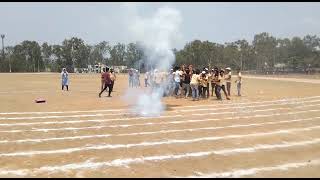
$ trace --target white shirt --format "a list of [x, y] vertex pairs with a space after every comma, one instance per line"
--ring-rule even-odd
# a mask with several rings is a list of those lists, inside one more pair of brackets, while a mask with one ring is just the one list
[[173, 73], [175, 82], [178, 82], [179, 84], [180, 80], [180, 76], [182, 75], [182, 71], [177, 70], [177, 71]]
[[[230, 71], [229, 73], [225, 75], [225, 81], [227, 82], [231, 82], [231, 73]], [[228, 79], [229, 77], [230, 79]]]
[[239, 72], [237, 78], [237, 83], [242, 83], [242, 77], [241, 72]]

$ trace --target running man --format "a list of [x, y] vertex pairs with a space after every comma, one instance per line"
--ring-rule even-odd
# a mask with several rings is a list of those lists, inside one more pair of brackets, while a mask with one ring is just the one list
[[99, 98], [100, 98], [102, 93], [108, 88], [109, 88], [109, 92], [108, 97], [111, 97], [112, 87], [112, 81], [110, 77], [110, 74], [108, 66], [106, 69], [106, 72], [103, 73], [103, 78], [105, 85], [104, 89], [100, 91], [102, 92], [99, 93]]

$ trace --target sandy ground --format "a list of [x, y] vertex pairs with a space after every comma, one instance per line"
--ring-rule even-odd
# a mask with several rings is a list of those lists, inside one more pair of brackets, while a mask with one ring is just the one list
[[[235, 84], [233, 84], [231, 100], [216, 101], [213, 97], [195, 102], [190, 99], [168, 97], [163, 99], [167, 109], [160, 117], [140, 117], [130, 113], [131, 103], [126, 101], [124, 94], [128, 91], [135, 92], [146, 88], [128, 89], [127, 75], [119, 75], [111, 98], [106, 97], [106, 93], [99, 99], [100, 74], [70, 74], [70, 91], [61, 91], [60, 74], [0, 74], [0, 177], [319, 177], [320, 159], [320, 83], [310, 83], [308, 79], [300, 78], [273, 79], [249, 76], [244, 76], [242, 97], [237, 97]], [[36, 105], [33, 100], [39, 97], [45, 98], [48, 102]]]

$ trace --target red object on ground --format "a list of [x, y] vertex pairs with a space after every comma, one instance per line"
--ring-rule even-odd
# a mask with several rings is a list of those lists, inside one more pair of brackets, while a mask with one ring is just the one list
[[42, 98], [38, 98], [34, 101], [37, 103], [42, 103], [46, 102], [46, 100]]

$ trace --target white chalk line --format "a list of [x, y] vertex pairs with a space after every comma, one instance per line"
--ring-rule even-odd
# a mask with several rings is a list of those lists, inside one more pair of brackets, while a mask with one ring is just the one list
[[[211, 118], [198, 120], [199, 119], [183, 120], [176, 121], [162, 122], [153, 122], [141, 123], [123, 124], [115, 125], [101, 126], [79, 127], [56, 128], [40, 128], [36, 129], [34, 128], [31, 130], [14, 130], [0, 131], [1, 134], [1, 132], [5, 133], [18, 132], [32, 132], [40, 131], [45, 132], [52, 131], [73, 130], [71, 131], [90, 129], [113, 128], [124, 128], [136, 126], [149, 126], [165, 124], [173, 124], [194, 123], [198, 122], [215, 121], [219, 121], [226, 120], [256, 118], [260, 118], [274, 116], [286, 115], [299, 114], [310, 112], [319, 112], [320, 110], [318, 109], [310, 109], [312, 110], [299, 111], [284, 113], [264, 114], [257, 114], [253, 116], [241, 116], [231, 117], [219, 119], [215, 119]], [[131, 119], [108, 119], [106, 120], [100, 119], [96, 119], [98, 120], [86, 120], [70, 121], [44, 122], [30, 123], [0, 124], [0, 126], [4, 126], [8, 127], [13, 126], [28, 126], [33, 125], [54, 124], [74, 124], [78, 123], [95, 122], [99, 122], [122, 121], [126, 121]], [[277, 110], [279, 109], [267, 109], [263, 111], [272, 111]], [[182, 115], [178, 115], [176, 116], [168, 116], [171, 117], [183, 117]], [[211, 113], [206, 113], [209, 114], [213, 114]], [[166, 117], [161, 117], [164, 118], [168, 118]], [[132, 119], [136, 119], [137, 118], [132, 118]], [[251, 113], [253, 112], [248, 112]]]
[[64, 111], [48, 112], [4, 112], [0, 113], [0, 115], [16, 115], [33, 114], [67, 114], [71, 113], [69, 114], [78, 113], [83, 113], [100, 112], [112, 112], [114, 111], [118, 112], [127, 110], [125, 109], [111, 109], [109, 110], [94, 110], [78, 111]]
[[309, 166], [316, 165], [320, 165], [320, 159], [316, 159], [309, 162], [300, 162], [290, 163], [273, 166], [257, 168], [243, 169], [238, 169], [230, 171], [214, 173], [205, 174], [197, 172], [198, 175], [199, 173], [199, 176], [189, 176], [185, 178], [238, 178], [244, 176], [254, 175], [262, 172], [269, 171], [286, 171], [289, 169], [299, 168]]
[[258, 79], [268, 80], [283, 81], [292, 82], [305, 83], [320, 84], [320, 80], [318, 79], [313, 79], [297, 78], [293, 78], [285, 77], [287, 78], [275, 77], [267, 77], [251, 76], [245, 76], [245, 78]]
[[259, 118], [277, 116], [293, 114], [300, 114], [310, 112], [319, 112], [320, 110], [308, 110], [304, 111], [297, 111], [293, 112], [285, 113], [267, 114], [269, 115], [262, 114], [258, 114], [251, 116], [241, 116], [231, 117], [219, 119], [214, 119], [210, 118], [198, 120], [198, 119], [194, 120], [194, 119], [182, 121], [178, 121], [160, 122], [151, 122], [143, 123], [123, 124], [116, 125], [100, 126], [80, 127], [76, 127], [56, 128], [34, 128], [30, 130], [14, 130], [0, 131], [0, 133], [7, 133], [28, 132], [39, 132], [60, 131], [74, 131], [92, 129], [113, 128], [124, 128], [136, 126], [146, 126], [166, 124], [173, 124], [194, 123], [201, 122], [218, 121], [229, 120], [240, 119]]
[[57, 119], [62, 118], [79, 117], [92, 117], [103, 116], [101, 117], [106, 116], [113, 116], [124, 115], [128, 115], [132, 113], [119, 113], [115, 114], [113, 113], [111, 114], [89, 114], [75, 115], [59, 116], [46, 116], [30, 117], [0, 117], [0, 120], [22, 120], [39, 119]]
[[[72, 148], [59, 149], [53, 150], [44, 150], [34, 151], [20, 152], [4, 153], [0, 153], [0, 157], [5, 157], [26, 156], [44, 155], [55, 154], [68, 154], [76, 152], [80, 152], [94, 150], [119, 149], [117, 148], [127, 148], [127, 149], [135, 147], [146, 147], [151, 146], [168, 145], [187, 144], [205, 141], [215, 141], [223, 139], [227, 139], [242, 138], [250, 137], [265, 136], [279, 134], [286, 134], [294, 132], [306, 131], [310, 131], [316, 129], [320, 129], [320, 126], [311, 126], [313, 127], [301, 128], [295, 128], [275, 131], [263, 133], [256, 133], [241, 135], [231, 135], [216, 137], [218, 136], [212, 136], [199, 138], [189, 139], [174, 139], [163, 141], [145, 142], [130, 144], [99, 144], [92, 146], [83, 146]], [[216, 154], [223, 154], [232, 153], [236, 150], [225, 150], [221, 151], [216, 151]], [[249, 148], [240, 148], [242, 152], [242, 150], [246, 150]]]
[[[295, 98], [284, 99], [268, 101], [249, 102], [241, 103], [226, 103], [210, 105], [199, 105], [191, 106], [175, 107], [171, 108], [174, 109], [178, 109], [182, 108], [182, 109], [186, 108], [199, 107], [221, 107], [221, 105], [230, 105], [235, 106], [239, 105], [252, 104], [261, 104], [271, 102], [281, 102], [294, 101], [306, 99], [312, 99], [319, 98], [320, 96], [312, 96], [314, 97]], [[5, 115], [24, 114], [57, 114], [76, 113], [81, 113], [100, 112], [104, 112], [121, 111], [125, 111], [128, 109], [111, 109], [109, 110], [96, 110], [78, 111], [65, 111], [47, 112], [1, 112], [0, 115]]]
[[[315, 100], [313, 101], [307, 101], [295, 102], [291, 102], [278, 104], [274, 103], [270, 104], [256, 105], [250, 106], [234, 107], [217, 108], [213, 108], [199, 109], [183, 110], [175, 111], [178, 112], [186, 112], [203, 111], [215, 110], [232, 109], [237, 109], [241, 110], [247, 108], [249, 108], [253, 107], [254, 108], [259, 107], [276, 106], [290, 105], [292, 104], [294, 105], [308, 103], [316, 102], [320, 102], [320, 100]], [[307, 106], [309, 107], [313, 106], [311, 105]], [[305, 105], [302, 107], [306, 107]]]
[[[237, 109], [239, 110], [247, 108], [265, 107], [272, 106], [280, 106], [294, 104], [294, 105], [299, 104], [303, 104], [304, 106], [298, 108], [302, 108], [306, 107], [305, 103], [308, 103], [319, 102], [320, 100], [313, 100], [311, 101], [291, 102], [290, 102], [279, 104], [271, 103], [273, 104], [265, 104], [261, 105], [236, 107], [220, 108], [200, 109], [184, 110], [180, 112], [187, 112], [200, 111], [207, 110], [205, 111], [213, 110], [218, 111], [216, 110], [229, 109]], [[50, 118], [56, 119], [72, 117], [91, 117], [102, 116], [114, 115], [112, 116], [119, 115], [124, 115], [124, 113], [119, 113], [121, 114], [104, 114], [84, 115], [79, 115], [59, 116], [51, 116], [31, 117], [4, 117], [0, 118], [0, 120], [23, 120], [42, 119], [52, 119]], [[118, 118], [121, 119], [135, 119], [133, 118], [142, 119], [149, 119], [163, 117], [165, 116], [160, 116], [158, 117], [144, 117], [124, 118]], [[220, 114], [225, 112], [221, 112], [219, 113], [212, 113], [209, 114], [207, 113], [203, 115], [206, 115]], [[190, 114], [193, 115], [200, 116], [204, 113], [200, 114]], [[317, 104], [313, 105], [308, 105], [308, 107], [315, 106], [317, 106]], [[279, 110], [283, 108], [278, 108]], [[259, 111], [263, 111], [265, 110], [261, 110]], [[284, 108], [287, 109], [289, 108]], [[171, 115], [167, 116], [168, 117]]]
[[93, 162], [87, 161], [79, 163], [73, 163], [64, 165], [54, 166], [44, 166], [39, 168], [19, 170], [21, 172], [25, 172], [25, 175], [30, 174], [34, 175], [38, 173], [45, 172], [62, 172], [70, 170], [87, 169], [97, 169], [105, 167], [126, 167], [131, 164], [141, 164], [149, 161], [153, 162], [173, 160], [179, 159], [190, 158], [196, 158], [208, 156], [213, 155], [218, 155], [227, 156], [232, 154], [249, 153], [253, 153], [262, 150], [280, 149], [284, 148], [302, 146], [306, 146], [316, 144], [320, 142], [319, 138], [312, 140], [308, 141], [288, 142], [284, 142], [280, 144], [260, 144], [252, 147], [231, 149], [224, 149], [216, 151], [210, 151], [196, 152], [176, 154], [172, 154], [153, 156], [149, 156], [137, 158], [116, 159], [111, 161], [99, 162]]
[[[136, 118], [124, 118], [106, 119], [97, 119], [81, 120], [77, 120], [59, 121], [53, 121], [43, 122], [25, 123], [16, 123], [4, 124], [0, 124], [0, 126], [25, 126], [34, 125], [51, 124], [71, 124], [80, 123], [97, 122], [104, 122], [121, 121], [136, 120], [151, 119], [153, 118], [143, 117], [138, 117]], [[184, 117], [181, 115], [174, 115], [172, 116], [163, 116], [157, 117], [157, 119], [162, 118], [169, 118], [180, 117]]]
[[134, 133], [112, 134], [101, 134], [95, 135], [75, 136], [65, 137], [53, 138], [31, 139], [6, 140], [4, 140], [0, 141], [0, 144], [15, 143], [38, 143], [50, 141], [56, 141], [63, 140], [61, 141], [70, 140], [80, 140], [84, 139], [101, 138], [119, 137], [124, 136], [134, 136], [143, 135], [160, 134], [164, 134], [180, 132], [191, 132], [207, 130], [214, 130], [230, 128], [246, 127], [259, 126], [269, 125], [274, 124], [280, 124], [305, 121], [310, 121], [318, 119], [320, 119], [320, 115], [319, 117], [300, 119], [290, 120], [271, 122], [260, 123], [242, 124], [226, 126], [215, 127], [195, 128], [180, 129], [166, 130], [157, 131], [141, 132]]
[[258, 101], [238, 103], [228, 102], [219, 104], [207, 105], [199, 105], [189, 106], [177, 107], [172, 108], [174, 109], [180, 109], [198, 107], [220, 107], [222, 105], [231, 105], [236, 106], [250, 104], [260, 104], [272, 102], [281, 102], [296, 101], [306, 99], [312, 99], [319, 98], [320, 96], [311, 96], [313, 97], [296, 98], [291, 98], [275, 100], [265, 101]]
[[134, 124], [125, 124], [115, 125], [101, 126], [81, 127], [77, 127], [57, 128], [52, 128], [50, 129], [46, 128], [40, 129], [22, 130], [18, 130], [0, 131], [0, 133], [6, 133], [27, 132], [37, 132], [60, 131], [64, 131], [68, 130], [73, 131], [91, 129], [113, 128], [124, 128], [136, 126], [149, 126], [165, 124], [174, 124], [195, 123], [199, 122], [220, 121], [229, 120], [240, 119], [261, 118], [265, 117], [269, 117], [285, 115], [292, 114], [298, 114], [310, 112], [319, 112], [320, 110], [315, 109], [317, 110], [295, 111], [297, 112], [281, 113], [265, 115], [263, 114], [258, 114], [251, 116], [241, 116], [233, 117], [218, 119], [214, 119], [210, 118], [198, 120], [190, 119], [192, 120], [179, 121], [159, 122], [138, 123]]

